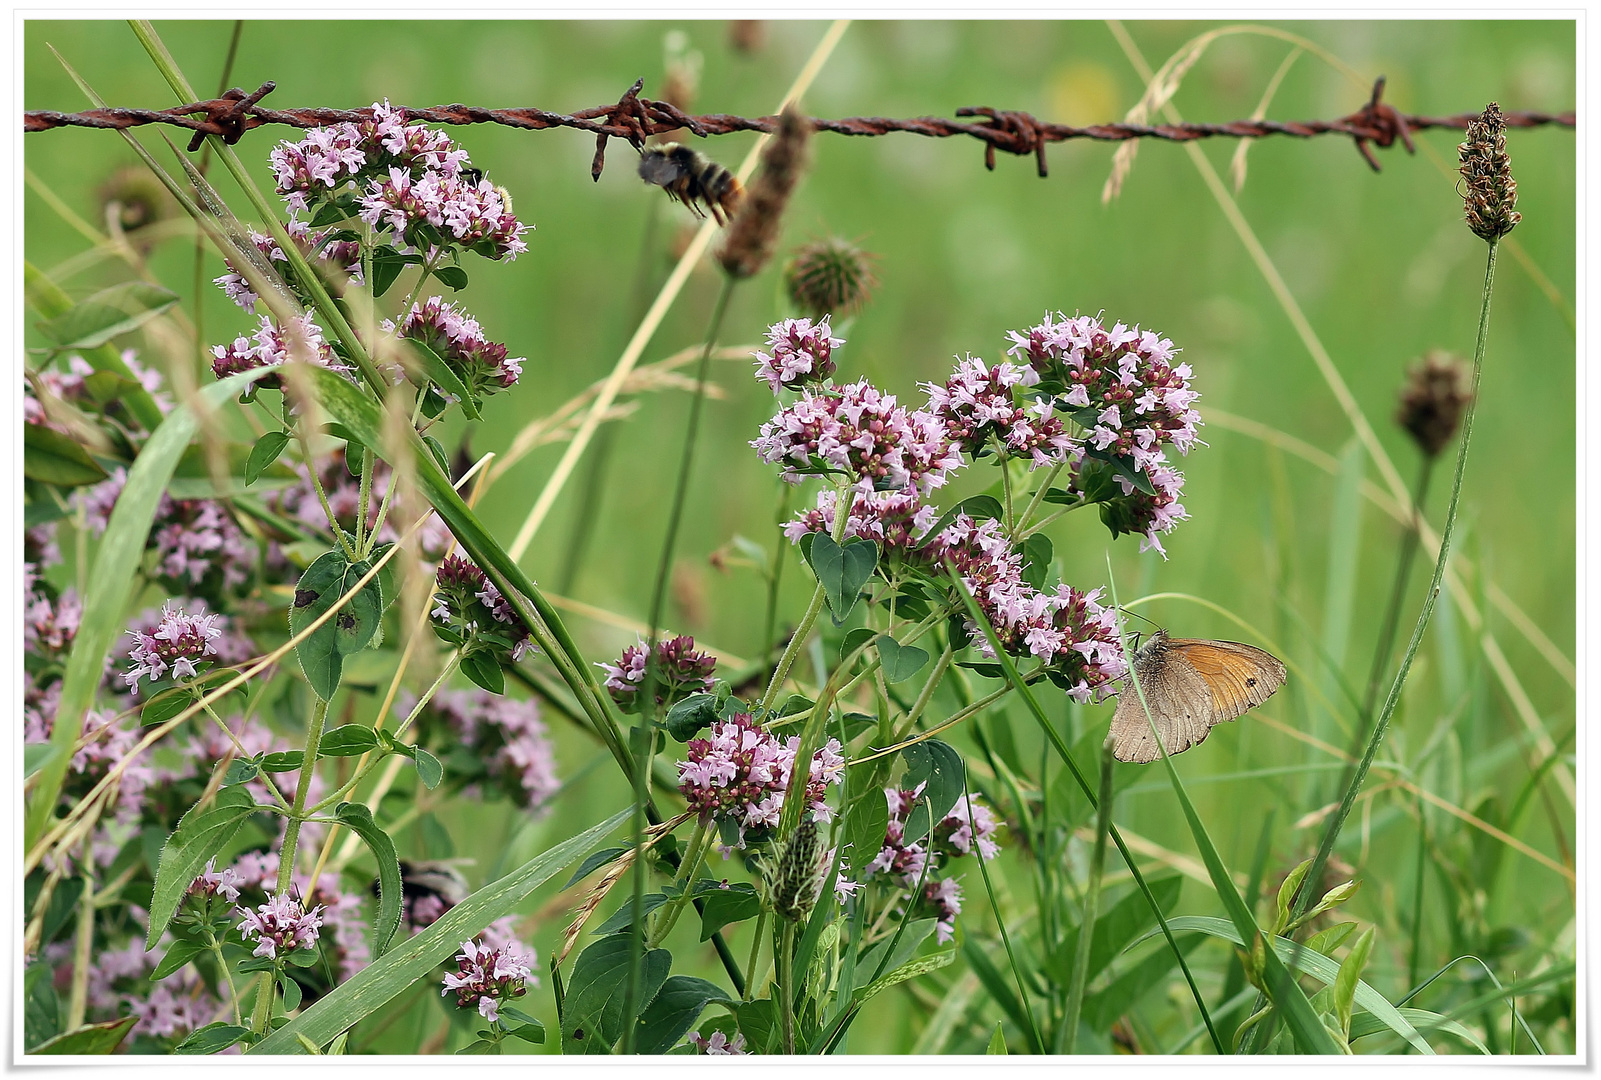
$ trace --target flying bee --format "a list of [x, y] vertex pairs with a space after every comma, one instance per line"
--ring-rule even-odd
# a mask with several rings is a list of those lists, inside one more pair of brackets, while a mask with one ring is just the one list
[[660, 146], [646, 148], [641, 155], [638, 171], [640, 178], [646, 182], [664, 188], [670, 197], [685, 204], [698, 216], [705, 217], [700, 205], [705, 204], [719, 225], [723, 225], [736, 209], [744, 191], [741, 182], [725, 168], [690, 147], [675, 143], [667, 143]]
[[[432, 897], [441, 912], [457, 905], [465, 899], [469, 891], [466, 880], [456, 867], [452, 861], [399, 860], [402, 898], [413, 903]], [[378, 882], [374, 880], [372, 889], [375, 896], [379, 893]]]

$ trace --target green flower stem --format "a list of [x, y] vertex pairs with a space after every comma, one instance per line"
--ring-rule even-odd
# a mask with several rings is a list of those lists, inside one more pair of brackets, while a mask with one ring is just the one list
[[[355, 546], [364, 557], [368, 549], [366, 534], [366, 525], [372, 488], [373, 468], [373, 454], [363, 447], [361, 469], [359, 481], [359, 507], [355, 525], [356, 531]], [[347, 444], [346, 452], [348, 457], [349, 448]]]
[[[202, 698], [201, 703], [202, 707], [207, 714], [224, 733], [229, 737], [239, 754], [246, 757], [250, 756], [236, 735], [214, 710], [210, 702]], [[286, 814], [290, 812], [290, 807], [278, 791], [275, 784], [269, 782], [264, 785], [270, 795], [277, 804], [279, 810]]]
[[1050, 489], [1065, 466], [1065, 461], [1053, 466], [1032, 496], [1017, 524], [1019, 530], [1027, 529], [1029, 523], [1042, 501], [1044, 496]]
[[258, 988], [250, 1026], [254, 1032], [265, 1034], [271, 1013], [277, 982], [274, 971], [262, 971], [258, 978]]
[[[979, 863], [985, 887], [1017, 987], [1019, 1000], [1029, 1024], [1028, 1034], [1031, 1049], [1038, 1054], [1043, 1054], [1045, 1050], [1029, 996], [1026, 990], [1005, 923], [997, 905], [985, 857], [977, 841], [978, 833], [971, 800], [971, 792], [967, 791], [967, 807], [970, 831], [973, 841], [973, 852]], [[1066, 1052], [1072, 1052], [1070, 1047]]]
[[208, 930], [208, 947], [214, 955], [218, 967], [222, 974], [228, 988], [235, 1025], [242, 1025], [242, 1016], [240, 1008], [240, 996], [233, 979], [231, 971], [224, 957], [221, 946], [221, 942]]
[[948, 643], [936, 663], [901, 727], [890, 736], [890, 743], [899, 742], [909, 734], [927, 707], [937, 686], [942, 680], [952, 661], [954, 652]]
[[765, 905], [759, 910], [750, 952], [745, 970], [745, 985], [741, 1000], [749, 1001], [759, 988], [757, 984], [757, 965], [760, 958], [761, 948], [765, 938], [764, 932], [768, 912]]
[[648, 940], [646, 948], [656, 948], [664, 941], [673, 928], [693, 893], [695, 879], [710, 847], [709, 840], [711, 832], [706, 823], [698, 821], [691, 840], [687, 856], [683, 861], [676, 879], [682, 891], [666, 905], [656, 917], [655, 927]]
[[[408, 728], [455, 671], [462, 656], [459, 649], [452, 652], [440, 674], [421, 697], [398, 727], [393, 737], [398, 741]], [[386, 759], [387, 755], [371, 757], [346, 781], [326, 797], [309, 809], [308, 813], [320, 813], [340, 800]]]
[[308, 441], [303, 434], [301, 425], [297, 424], [294, 428], [294, 435], [301, 452], [320, 504], [324, 511], [335, 539], [352, 563], [360, 560], [358, 553], [348, 540], [345, 532], [337, 520], [321, 482], [316, 461], [310, 450]]
[[778, 984], [776, 989], [781, 1005], [782, 1039], [782, 1052], [788, 1055], [796, 1054], [793, 980], [794, 940], [796, 923], [784, 918], [778, 945], [777, 967], [778, 973]]
[[1075, 1051], [1099, 902], [1113, 798], [1112, 789], [1112, 741], [1110, 735], [1103, 745], [1100, 774], [1100, 792], [1096, 838], [1090, 865], [1090, 875], [1083, 901], [1084, 910], [1080, 928], [1064, 1019], [1065, 1031], [1063, 1053], [1071, 1055]]
[[1093, 504], [1087, 501], [1081, 501], [1071, 505], [1065, 506], [1042, 519], [1037, 524], [1022, 531], [1018, 539], [1022, 540], [1039, 532], [1060, 518], [1071, 512]]
[[[771, 707], [795, 660], [799, 655], [815, 621], [826, 601], [826, 592], [820, 581], [815, 588], [807, 608], [778, 661], [759, 705], [758, 712], [765, 714]], [[848, 499], [853, 499], [848, 484], [842, 480], [836, 484], [836, 518], [831, 536], [837, 543], [841, 543], [850, 514], [838, 512], [838, 507], [845, 505]]]
[[1415, 656], [1434, 611], [1448, 559], [1456, 521], [1476, 407], [1488, 332], [1498, 241], [1488, 242], [1487, 261], [1474, 354], [1471, 394], [1462, 418], [1462, 427], [1451, 492], [1432, 579], [1410, 641], [1371, 734], [1365, 751], [1335, 813], [1330, 819], [1293, 909], [1294, 916], [1299, 917], [1311, 907], [1318, 894], [1316, 886], [1386, 733]]
[[776, 524], [777, 530], [773, 560], [768, 577], [762, 646], [763, 651], [759, 662], [758, 675], [767, 671], [776, 627], [778, 595], [784, 566], [787, 541], [783, 531], [783, 523], [787, 519], [790, 493], [790, 484], [780, 482], [781, 492]]
[[299, 773], [294, 802], [288, 821], [280, 855], [280, 865], [275, 893], [282, 894], [289, 890], [293, 870], [295, 851], [301, 824], [307, 815], [307, 802], [329, 703], [319, 698], [314, 705], [303, 750], [303, 760]]

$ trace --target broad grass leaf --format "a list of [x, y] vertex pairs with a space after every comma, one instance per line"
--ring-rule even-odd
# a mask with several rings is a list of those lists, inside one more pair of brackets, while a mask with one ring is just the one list
[[58, 752], [54, 746], [48, 743], [29, 743], [24, 745], [24, 780], [38, 772], [51, 757]]
[[735, 1004], [735, 1000], [713, 982], [690, 976], [676, 975], [668, 978], [640, 1016], [635, 1041], [635, 1052], [643, 1054], [665, 1054], [686, 1034], [709, 1003], [716, 1002]]
[[[857, 981], [855, 989], [861, 989], [869, 984], [883, 972], [893, 971], [911, 958], [937, 927], [937, 919], [927, 918], [909, 921], [898, 941], [893, 936], [872, 946], [860, 955], [857, 962]], [[892, 945], [895, 949], [886, 962], [885, 953]]]
[[990, 996], [1017, 1028], [1025, 1032], [1031, 1030], [1029, 1018], [1018, 999], [1015, 986], [993, 963], [975, 938], [969, 937], [963, 941], [961, 952], [980, 983]]
[[[1397, 1011], [1419, 1031], [1437, 1031], [1455, 1036], [1481, 1054], [1488, 1056], [1491, 1052], [1485, 1044], [1473, 1031], [1457, 1021], [1433, 1011], [1402, 1007]], [[1354, 1016], [1351, 1021], [1349, 1039], [1354, 1042], [1357, 1038], [1392, 1031], [1382, 1020], [1369, 1013]]]
[[990, 1039], [986, 1051], [986, 1055], [1004, 1055], [1008, 1054], [1002, 1023], [998, 1021], [995, 1030]]
[[632, 810], [625, 810], [533, 858], [505, 876], [480, 888], [420, 933], [393, 946], [389, 952], [306, 1008], [304, 1012], [251, 1049], [263, 1055], [303, 1053], [295, 1036], [302, 1033], [316, 1045], [323, 1045], [367, 1016], [379, 1010], [454, 954], [462, 941], [470, 939], [566, 867], [589, 853], [597, 844], [631, 816]]
[[155, 945], [174, 916], [187, 888], [204, 869], [207, 861], [216, 856], [258, 807], [250, 793], [241, 786], [219, 789], [212, 807], [201, 812], [197, 805], [185, 813], [162, 849], [153, 887], [146, 941], [147, 950]]
[[[1398, 1009], [1366, 982], [1358, 981], [1353, 996], [1354, 1004], [1376, 1018], [1388, 1028], [1405, 1039], [1421, 1053], [1432, 1055], [1434, 1051]], [[1294, 960], [1298, 971], [1311, 975], [1326, 984], [1332, 984], [1338, 976], [1339, 963], [1291, 939], [1275, 937], [1273, 954], [1282, 963]], [[1169, 927], [1175, 931], [1197, 931], [1242, 945], [1242, 939], [1235, 925], [1229, 920], [1208, 916], [1180, 916], [1169, 920]], [[1141, 936], [1141, 942], [1155, 935], [1154, 931]]]
[[[566, 995], [562, 1019], [562, 1053], [607, 1054], [622, 1035], [624, 1001], [627, 991], [632, 935], [619, 933], [598, 940], [585, 949], [576, 962]], [[671, 964], [671, 955], [665, 949], [646, 949], [641, 952], [636, 1008], [646, 1010], [667, 979]]]
[[[1087, 980], [1092, 980], [1111, 963], [1114, 958], [1139, 936], [1155, 924], [1156, 918], [1145, 896], [1135, 889], [1097, 916], [1092, 937]], [[1177, 904], [1182, 889], [1182, 878], [1176, 874], [1148, 880], [1148, 886], [1164, 913], [1170, 912]], [[1079, 927], [1075, 926], [1064, 933], [1061, 943], [1053, 953], [1049, 963], [1052, 970], [1065, 972], [1071, 969], [1079, 937]]]
[[[150, 393], [134, 377], [118, 350], [107, 343], [96, 347], [80, 349], [81, 356], [97, 371], [114, 374], [119, 378], [120, 401], [147, 431], [155, 431], [163, 422], [163, 415]], [[24, 261], [25, 292], [28, 305], [47, 320], [58, 318], [68, 312], [74, 305], [73, 299], [33, 263]], [[252, 374], [253, 379], [261, 376]]]
[[947, 966], [954, 961], [957, 951], [953, 948], [913, 959], [875, 980], [857, 992], [856, 997], [858, 1002], [863, 1003], [884, 990], [911, 979]]
[[[1102, 989], [1086, 996], [1081, 1015], [1083, 1022], [1092, 1030], [1106, 1032], [1114, 1022], [1131, 1008], [1148, 992], [1163, 982], [1176, 963], [1177, 957], [1171, 949], [1163, 948], [1152, 953], [1117, 976]], [[1176, 939], [1180, 952], [1187, 956], [1206, 936], [1199, 934], [1190, 934]]]
[[138, 1017], [128, 1016], [101, 1023], [84, 1025], [72, 1031], [54, 1037], [28, 1051], [31, 1055], [110, 1055], [115, 1051], [136, 1021]]
[[168, 289], [145, 282], [134, 281], [122, 283], [97, 292], [58, 316], [38, 324], [37, 328], [61, 349], [92, 349], [110, 342], [115, 337], [131, 332], [176, 304], [179, 297]]
[[71, 488], [94, 484], [106, 479], [109, 474], [87, 451], [83, 446], [66, 434], [40, 424], [25, 423], [23, 474], [26, 478], [62, 488]]
[[373, 923], [374, 939], [374, 955], [381, 958], [387, 950], [400, 922], [402, 902], [402, 878], [397, 853], [392, 839], [373, 819], [370, 809], [362, 804], [345, 802], [335, 808], [335, 817], [363, 840], [372, 854], [377, 865], [379, 890], [378, 911]]

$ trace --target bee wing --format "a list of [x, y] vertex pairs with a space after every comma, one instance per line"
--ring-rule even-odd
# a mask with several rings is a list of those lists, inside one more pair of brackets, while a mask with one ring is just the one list
[[[1178, 754], [1204, 740], [1210, 729], [1213, 712], [1208, 686], [1195, 669], [1179, 657], [1171, 656], [1152, 664], [1139, 674], [1151, 718], [1169, 755]], [[1119, 695], [1110, 731], [1114, 741], [1113, 754], [1119, 761], [1149, 764], [1161, 756], [1136, 689], [1131, 680]]]
[[1249, 709], [1261, 704], [1286, 682], [1286, 670], [1284, 664], [1268, 652], [1250, 645], [1235, 642], [1195, 639], [1175, 639], [1168, 642], [1172, 653], [1191, 667], [1208, 688], [1213, 710], [1210, 724], [1234, 720]]

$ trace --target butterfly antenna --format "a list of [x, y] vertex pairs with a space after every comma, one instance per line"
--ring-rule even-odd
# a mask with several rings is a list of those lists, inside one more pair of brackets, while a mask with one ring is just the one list
[[1152, 620], [1126, 607], [1121, 607], [1118, 609], [1126, 615], [1140, 619], [1154, 627], [1160, 628], [1160, 625]]

